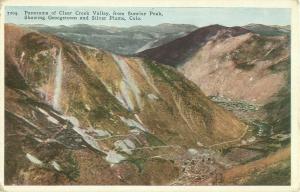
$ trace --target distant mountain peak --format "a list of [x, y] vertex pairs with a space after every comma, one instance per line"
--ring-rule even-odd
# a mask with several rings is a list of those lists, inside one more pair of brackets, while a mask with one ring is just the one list
[[180, 24], [174, 23], [162, 23], [155, 26], [190, 26], [197, 27], [195, 25], [189, 24], [182, 24], [178, 23]]
[[100, 25], [79, 24], [64, 26], [65, 25], [57, 26], [46, 26], [26, 25], [26, 27], [38, 31], [56, 35], [68, 40], [79, 43], [89, 45], [94, 47], [104, 49], [116, 53], [124, 55], [130, 55], [135, 53], [139, 50], [144, 50], [144, 48], [149, 48], [159, 46], [166, 43], [183, 36], [197, 29], [197, 27], [193, 25], [183, 24], [179, 24], [164, 23], [154, 26], [139, 25], [128, 27], [120, 27]]
[[288, 35], [289, 37], [290, 33], [290, 25], [281, 26], [279, 25], [269, 25], [261, 24], [251, 23], [244, 26], [242, 27], [249, 30], [255, 33], [257, 33], [261, 35], [270, 36]]
[[236, 36], [247, 33], [250, 33], [250, 31], [241, 27], [228, 27], [217, 24], [213, 24], [215, 25], [211, 25], [199, 28], [187, 35], [177, 39], [173, 41], [156, 48], [149, 49], [139, 53], [140, 56], [153, 59], [161, 63], [174, 66], [182, 63], [185, 59], [189, 57], [203, 45], [207, 42], [213, 37], [218, 38], [222, 36]]

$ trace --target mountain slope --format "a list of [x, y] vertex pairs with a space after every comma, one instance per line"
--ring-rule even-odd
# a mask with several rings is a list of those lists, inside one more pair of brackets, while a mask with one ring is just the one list
[[[244, 120], [249, 121], [256, 119], [271, 124], [274, 130], [288, 131], [290, 123], [290, 45], [288, 30], [283, 33], [279, 36], [265, 36], [257, 34], [253, 31], [238, 27], [226, 27], [217, 25], [213, 25], [198, 29], [183, 37], [175, 40], [162, 46], [146, 50], [137, 55], [145, 58], [152, 59], [158, 62], [175, 67], [179, 71], [183, 73], [185, 77], [197, 84], [206, 95], [212, 97], [213, 100], [229, 110], [233, 111]], [[274, 26], [255, 25], [261, 30], [275, 30]]]
[[98, 49], [68, 42], [60, 38], [24, 29], [14, 25], [5, 25], [5, 32], [5, 163], [5, 183], [11, 184], [165, 184], [178, 177], [179, 168], [173, 161], [184, 154], [191, 148], [204, 147], [221, 148], [238, 143], [247, 131], [246, 125], [238, 120], [233, 114], [224, 110], [212, 102], [202, 93], [198, 87], [172, 68], [136, 57], [125, 57], [117, 55]]
[[[263, 37], [241, 28], [236, 27], [230, 28], [217, 25], [213, 25], [199, 29], [186, 36], [159, 47], [147, 50], [139, 54], [140, 56], [155, 60], [162, 63], [176, 67], [188, 78], [194, 82], [208, 95], [222, 95], [226, 97], [251, 101], [255, 100], [259, 103], [265, 103], [269, 98], [280, 90], [286, 81], [285, 77], [287, 73], [289, 58], [288, 39], [286, 36], [272, 37]], [[269, 88], [269, 92], [262, 91], [268, 82], [272, 83]], [[248, 88], [240, 90], [241, 85]]]
[[204, 45], [210, 40], [216, 39], [220, 37], [225, 38], [231, 36], [237, 36], [249, 32], [248, 30], [239, 27], [229, 28], [219, 25], [213, 25], [201, 28], [200, 28], [185, 36], [168, 43], [156, 48], [149, 49], [139, 53], [139, 56], [145, 57], [167, 65], [175, 66], [183, 64], [186, 60], [192, 56]]

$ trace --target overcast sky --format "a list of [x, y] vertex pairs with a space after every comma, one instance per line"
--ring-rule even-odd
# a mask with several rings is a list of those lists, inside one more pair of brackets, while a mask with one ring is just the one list
[[[99, 8], [86, 7], [23, 7], [11, 6], [6, 8], [5, 19], [7, 23], [24, 24], [34, 24], [57, 25], [66, 25], [81, 24], [102, 25], [126, 27], [137, 25], [155, 25], [163, 23], [192, 24], [198, 26], [198, 27], [205, 26], [212, 24], [218, 24], [228, 26], [240, 26], [253, 23], [272, 25], [290, 25], [290, 9], [264, 8], [127, 8], [108, 8], [98, 7]], [[142, 17], [142, 21], [135, 21], [129, 20], [126, 14], [126, 21], [96, 20], [92, 21], [92, 20], [85, 21], [73, 20], [62, 21], [56, 20], [24, 20], [24, 10], [29, 11], [58, 11], [72, 11], [73, 17], [76, 10], [82, 12], [86, 11], [90, 12], [89, 18], [91, 15], [92, 11], [99, 11], [110, 12], [111, 15], [113, 11], [129, 13], [127, 12], [145, 12], [148, 14]], [[149, 11], [157, 12], [161, 12], [163, 16], [149, 16]], [[16, 16], [9, 16], [7, 11], [15, 11], [19, 14]]]

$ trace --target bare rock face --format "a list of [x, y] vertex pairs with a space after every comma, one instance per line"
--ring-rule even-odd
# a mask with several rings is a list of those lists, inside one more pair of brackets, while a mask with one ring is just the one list
[[244, 100], [259, 104], [265, 104], [285, 86], [287, 82], [289, 55], [288, 44], [287, 38], [281, 37], [262, 37], [249, 33], [243, 35], [222, 40], [210, 41], [196, 54], [187, 62], [183, 65], [180, 69], [187, 77], [201, 87], [206, 94], [212, 96], [222, 96], [236, 100]]
[[288, 45], [289, 41], [287, 36], [262, 36], [237, 26], [232, 28], [215, 25], [201, 28], [186, 36], [157, 48], [147, 50], [141, 53], [140, 55], [160, 62], [169, 65], [175, 66], [188, 78], [199, 86], [207, 96], [222, 96], [236, 99], [245, 100], [261, 104], [265, 103], [281, 89], [286, 83], [287, 79], [290, 54]]
[[68, 42], [60, 38], [24, 29], [14, 25], [5, 25], [5, 135], [5, 184], [12, 184], [166, 184], [177, 178], [179, 169], [174, 162], [176, 158], [190, 148], [201, 145], [202, 147], [230, 145], [240, 141], [247, 131], [246, 125], [240, 121], [230, 112], [226, 111], [208, 99], [197, 86], [171, 67], [161, 65], [154, 61], [137, 57], [126, 57], [113, 54], [109, 52], [75, 43]]

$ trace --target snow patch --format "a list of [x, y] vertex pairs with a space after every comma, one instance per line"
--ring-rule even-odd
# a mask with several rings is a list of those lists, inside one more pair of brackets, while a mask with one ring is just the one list
[[147, 129], [142, 125], [136, 121], [131, 119], [127, 119], [121, 116], [120, 115], [120, 119], [131, 128], [136, 128], [141, 130], [147, 132]]
[[251, 143], [257, 140], [256, 139], [256, 138], [257, 137], [253, 136], [251, 137], [246, 141], [250, 143]]
[[137, 129], [131, 129], [130, 132], [136, 135], [139, 135], [142, 131], [143, 130]]
[[130, 110], [128, 106], [124, 100], [120, 92], [117, 92], [115, 96], [115, 97], [120, 103], [123, 107], [129, 110]]
[[198, 146], [203, 147], [204, 146], [199, 140], [197, 143]]
[[95, 130], [95, 132], [96, 132], [98, 136], [103, 137], [107, 136], [111, 136], [111, 134], [107, 131], [99, 130]]
[[44, 110], [40, 108], [37, 109], [42, 113], [47, 116], [49, 116], [49, 114]]
[[144, 51], [144, 50], [152, 48], [153, 44], [159, 41], [157, 40], [153, 40], [155, 41], [151, 41], [147, 43], [143, 46], [139, 48], [139, 49], [134, 52], [137, 53]]
[[116, 140], [118, 141], [114, 142], [114, 146], [118, 149], [120, 149], [126, 153], [128, 154], [132, 154], [131, 148], [122, 140]]
[[105, 158], [108, 162], [113, 164], [118, 163], [125, 160], [126, 158], [120, 154], [119, 154], [115, 151], [114, 150], [110, 150], [107, 154], [106, 158]]
[[159, 99], [156, 95], [152, 94], [148, 94], [147, 97], [152, 100], [158, 100]]
[[[127, 91], [128, 93], [127, 88], [132, 92], [135, 97], [135, 99], [139, 108], [141, 108], [141, 99], [140, 95], [141, 93], [134, 79], [131, 74], [129, 67], [124, 59], [120, 56], [118, 56], [114, 54], [112, 54], [112, 56], [115, 61], [119, 67], [120, 70], [123, 76], [123, 82], [127, 85], [126, 87], [123, 85], [123, 92], [125, 87], [126, 89], [126, 93]], [[127, 100], [128, 102], [127, 96], [129, 94], [125, 94], [126, 100], [127, 98], [126, 102]], [[123, 83], [121, 83], [122, 86]]]
[[43, 142], [44, 141], [38, 138], [34, 137], [34, 139], [40, 143], [41, 143]]
[[74, 127], [79, 127], [79, 122], [77, 118], [73, 116], [66, 117], [67, 121], [68, 119]]
[[139, 121], [140, 124], [144, 124], [143, 123], [137, 114], [134, 114], [135, 118]]
[[36, 129], [40, 130], [40, 128], [36, 125], [31, 122], [25, 118], [16, 114], [15, 114], [17, 117], [23, 120], [28, 123], [28, 124]]
[[50, 115], [49, 114], [49, 113], [44, 110], [40, 108], [37, 109], [46, 116], [47, 116], [47, 120], [55, 124], [59, 124], [59, 121], [55, 119], [55, 118]]
[[62, 61], [62, 48], [61, 50], [60, 48], [59, 53], [56, 59], [56, 71], [55, 82], [55, 86], [53, 100], [53, 105], [54, 109], [58, 110], [59, 112], [60, 108], [60, 99], [62, 83], [63, 68]]
[[58, 171], [62, 171], [62, 170], [61, 166], [56, 162], [54, 161], [53, 160], [51, 164], [54, 168], [55, 169]]
[[136, 147], [134, 143], [129, 139], [124, 139], [126, 140], [123, 140], [126, 145], [132, 149], [135, 149]]
[[72, 116], [66, 118], [71, 122], [72, 126], [73, 125], [72, 129], [78, 133], [80, 136], [81, 134], [82, 139], [93, 148], [99, 151], [101, 151], [99, 146], [97, 142], [94, 138], [89, 135], [85, 133], [85, 130], [80, 128], [79, 126], [79, 122], [78, 119]]
[[194, 155], [198, 154], [198, 151], [196, 149], [190, 148], [189, 150], [188, 148], [188, 153], [192, 154], [190, 155]]
[[47, 120], [55, 124], [59, 124], [59, 121], [52, 117], [53, 116], [49, 116], [48, 115]]
[[87, 104], [85, 104], [85, 108], [89, 111], [91, 111], [91, 109], [89, 105]]
[[132, 103], [129, 93], [130, 95], [129, 90], [130, 92], [128, 85], [129, 84], [127, 84], [122, 80], [120, 83], [120, 89], [121, 93], [120, 97], [122, 101], [123, 99], [123, 103], [127, 106], [125, 107], [129, 109], [127, 110], [132, 110], [130, 111], [134, 110], [134, 106], [133, 101]]
[[73, 127], [73, 130], [77, 132], [78, 134], [82, 136], [83, 140], [90, 145], [90, 146], [99, 151], [101, 151], [99, 146], [97, 142], [94, 138], [87, 134], [86, 134], [84, 130], [78, 127]]
[[29, 160], [34, 164], [42, 166], [43, 164], [43, 162], [36, 157], [28, 153], [27, 152], [26, 156], [28, 160]]
[[111, 135], [108, 131], [99, 129], [89, 128], [88, 131], [91, 132], [97, 133], [95, 134], [100, 137], [111, 136]]
[[25, 52], [23, 51], [21, 55], [20, 62], [23, 62], [24, 56], [25, 56]]
[[114, 95], [113, 92], [112, 87], [111, 87], [108, 85], [100, 78], [100, 80], [105, 87], [106, 89], [110, 94]]

